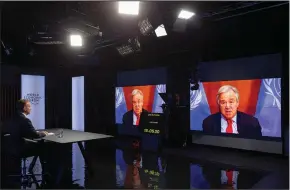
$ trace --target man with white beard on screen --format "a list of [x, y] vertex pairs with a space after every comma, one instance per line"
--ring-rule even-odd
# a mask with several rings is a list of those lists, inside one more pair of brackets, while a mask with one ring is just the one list
[[239, 98], [240, 98], [238, 90], [234, 87], [229, 85], [223, 85], [218, 91], [216, 100], [219, 107], [219, 112], [213, 114], [209, 116], [203, 120], [203, 131], [207, 134], [218, 135], [223, 133], [236, 135], [240, 137], [247, 138], [251, 138], [256, 139], [262, 137], [261, 128], [258, 119], [250, 115], [240, 111], [238, 111], [239, 103]]

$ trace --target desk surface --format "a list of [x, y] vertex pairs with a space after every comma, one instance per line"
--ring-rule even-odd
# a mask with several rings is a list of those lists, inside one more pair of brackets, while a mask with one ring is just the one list
[[[58, 128], [54, 129], [46, 129], [44, 130], [50, 133], [55, 133], [55, 135], [50, 135], [42, 138], [42, 139], [53, 142], [60, 143], [72, 143], [76, 142], [87, 141], [97, 139], [110, 138], [114, 137], [113, 136], [101, 134], [87, 132], [72, 130], [68, 129], [61, 129]], [[58, 135], [59, 134], [61, 130], [63, 130], [63, 137], [59, 138]], [[41, 131], [40, 129], [39, 131]]]

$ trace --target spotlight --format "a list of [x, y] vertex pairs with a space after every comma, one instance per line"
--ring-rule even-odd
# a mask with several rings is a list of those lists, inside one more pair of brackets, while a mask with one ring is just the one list
[[154, 28], [157, 26], [159, 26], [155, 29], [155, 33], [157, 37], [166, 36], [167, 34], [167, 33], [163, 24], [159, 25], [154, 25], [154, 26], [150, 23], [148, 18], [147, 18], [143, 20], [138, 23], [138, 26], [142, 35], [146, 36], [151, 34], [152, 33], [153, 33]]
[[116, 48], [118, 51], [122, 56], [125, 56], [132, 53], [141, 51], [141, 46], [137, 36], [136, 38], [130, 39], [129, 39], [127, 43], [120, 46]]
[[168, 35], [167, 34], [167, 33], [163, 24], [161, 24], [161, 25], [156, 28], [158, 29], [155, 29], [155, 33], [157, 37], [160, 37]]
[[138, 15], [139, 11], [139, 1], [120, 1], [118, 2], [119, 6], [119, 13], [124, 14], [134, 15]]
[[138, 37], [134, 38], [128, 40], [129, 44], [133, 47], [134, 51], [137, 52], [141, 50], [141, 45], [139, 41]]
[[120, 55], [121, 54], [123, 56], [125, 56], [134, 52], [133, 48], [129, 45], [123, 45], [119, 47], [117, 47], [117, 49]]
[[191, 18], [191, 17], [195, 15], [195, 13], [184, 10], [181, 10], [181, 11], [178, 16], [179, 19], [186, 19], [186, 20]]
[[82, 46], [83, 45], [82, 42], [82, 37], [79, 35], [72, 35], [71, 34], [70, 39], [71, 46], [78, 47]]
[[141, 34], [145, 36], [148, 35], [153, 31], [153, 27], [151, 23], [149, 21], [147, 17], [146, 19], [139, 22], [138, 25], [138, 26], [140, 30]]

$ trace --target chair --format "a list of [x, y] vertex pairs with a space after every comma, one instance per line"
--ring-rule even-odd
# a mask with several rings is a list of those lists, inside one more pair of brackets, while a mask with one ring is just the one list
[[[6, 133], [7, 134], [2, 134], [1, 143], [2, 156], [3, 154], [4, 156], [4, 163], [0, 163], [5, 165], [3, 166], [6, 167], [6, 171], [14, 167], [18, 167], [20, 165], [16, 164], [20, 161], [21, 165], [21, 169], [20, 171], [16, 170], [17, 174], [12, 174], [8, 172], [6, 177], [9, 178], [20, 178], [20, 184], [25, 190], [26, 188], [27, 187], [31, 187], [33, 183], [37, 185], [36, 186], [38, 189], [40, 187], [38, 183], [39, 182], [36, 178], [36, 176], [42, 176], [42, 174], [34, 174], [33, 169], [37, 160], [38, 156], [32, 155], [20, 155], [14, 152], [9, 148], [9, 144], [13, 143], [13, 139], [12, 139], [11, 135]], [[31, 157], [34, 156], [32, 161], [29, 167], [27, 173], [26, 161], [27, 163], [27, 158]], [[25, 139], [25, 140], [30, 142], [31, 143], [37, 143], [37, 141], [29, 140]], [[14, 164], [17, 166], [12, 166]], [[10, 162], [12, 162], [11, 166]], [[13, 169], [12, 170], [14, 173]]]

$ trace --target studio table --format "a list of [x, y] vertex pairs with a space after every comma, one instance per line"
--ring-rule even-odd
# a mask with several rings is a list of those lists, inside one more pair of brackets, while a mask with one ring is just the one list
[[[53, 128], [55, 129], [45, 129], [46, 132], [50, 133], [54, 133], [53, 135], [49, 135], [37, 140], [44, 140], [44, 142], [50, 142], [62, 144], [77, 143], [79, 147], [85, 162], [89, 170], [89, 160], [87, 156], [86, 155], [84, 147], [82, 143], [82, 142], [107, 138], [112, 138], [113, 136], [88, 132], [74, 130], [58, 128]], [[36, 162], [38, 156], [35, 156], [29, 167], [30, 171], [34, 166]], [[43, 130], [37, 130], [40, 131], [45, 131]]]

